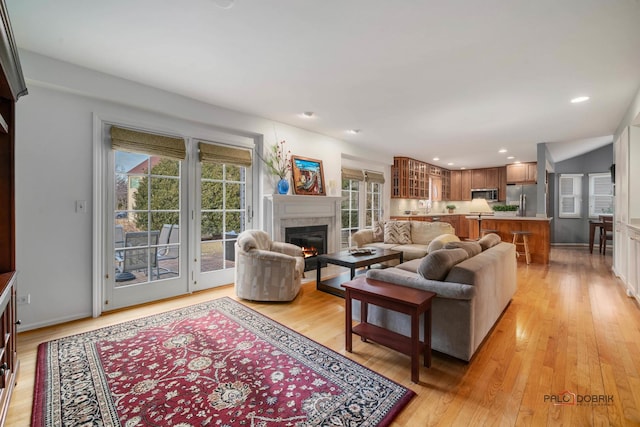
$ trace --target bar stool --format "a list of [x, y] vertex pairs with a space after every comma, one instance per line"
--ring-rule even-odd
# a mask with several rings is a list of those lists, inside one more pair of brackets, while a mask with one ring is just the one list
[[[516, 245], [516, 256], [519, 256], [521, 254], [517, 250], [518, 246], [523, 246], [525, 251], [526, 263], [530, 264], [531, 261], [528, 243], [528, 236], [532, 234], [531, 232], [527, 231], [512, 231], [511, 233], [513, 236], [513, 244]], [[519, 237], [522, 237], [522, 241], [519, 240]]]
[[498, 234], [498, 230], [492, 229], [481, 229], [481, 237], [483, 237], [487, 234], [492, 233]]

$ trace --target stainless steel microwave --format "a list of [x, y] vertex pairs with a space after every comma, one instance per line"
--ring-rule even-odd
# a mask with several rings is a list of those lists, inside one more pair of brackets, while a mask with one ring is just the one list
[[497, 188], [494, 188], [490, 189], [472, 189], [471, 192], [471, 197], [472, 199], [479, 198], [483, 198], [487, 200], [488, 201], [498, 201], [498, 190]]

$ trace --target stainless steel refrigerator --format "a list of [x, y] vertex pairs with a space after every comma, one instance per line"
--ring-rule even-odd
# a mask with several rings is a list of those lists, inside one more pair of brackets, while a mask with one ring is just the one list
[[537, 212], [537, 184], [515, 185], [511, 184], [507, 186], [506, 202], [508, 205], [512, 205], [516, 204], [520, 206], [517, 215], [525, 217], [535, 217]]

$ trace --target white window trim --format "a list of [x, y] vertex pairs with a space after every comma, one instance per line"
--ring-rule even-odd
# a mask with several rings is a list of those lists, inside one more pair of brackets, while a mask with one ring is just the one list
[[[560, 174], [558, 185], [558, 213], [560, 218], [581, 218], [582, 192], [582, 182], [583, 174]], [[571, 212], [563, 212], [563, 199], [574, 199], [574, 210]], [[572, 194], [562, 194], [563, 180], [569, 180], [569, 179], [573, 181], [572, 186]]]
[[[611, 201], [611, 207], [613, 208], [614, 203], [613, 194], [613, 183], [611, 183], [611, 172], [607, 172], [603, 173], [589, 173], [589, 218], [596, 218], [600, 215], [613, 212], [594, 212], [595, 206], [595, 197], [610, 197]], [[595, 180], [599, 178], [604, 178], [609, 184], [609, 194], [600, 193], [602, 194], [594, 194], [595, 186]]]

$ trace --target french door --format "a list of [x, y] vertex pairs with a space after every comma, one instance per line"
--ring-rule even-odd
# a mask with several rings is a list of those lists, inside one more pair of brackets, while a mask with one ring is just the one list
[[[135, 147], [124, 150], [111, 146], [108, 152], [108, 178], [104, 185], [108, 200], [105, 217], [107, 234], [103, 251], [107, 268], [103, 290], [104, 295], [102, 309], [106, 311], [183, 294], [233, 282], [235, 263], [235, 244], [238, 234], [250, 226], [252, 199], [251, 184], [252, 180], [251, 155], [248, 162], [235, 160], [233, 155], [220, 159], [215, 149], [221, 149], [226, 153], [239, 151], [242, 155], [251, 150], [213, 142], [185, 140], [185, 153], [184, 160], [136, 151]], [[202, 147], [213, 147], [212, 156], [206, 159], [198, 153]]]
[[113, 240], [112, 245], [106, 253], [112, 264], [110, 274], [106, 274], [107, 284], [103, 309], [108, 310], [188, 293], [187, 268], [185, 261], [187, 252], [187, 228], [184, 220], [187, 216], [185, 161], [169, 159], [158, 156], [113, 150], [111, 154], [114, 166], [110, 197], [113, 202], [110, 207]]

